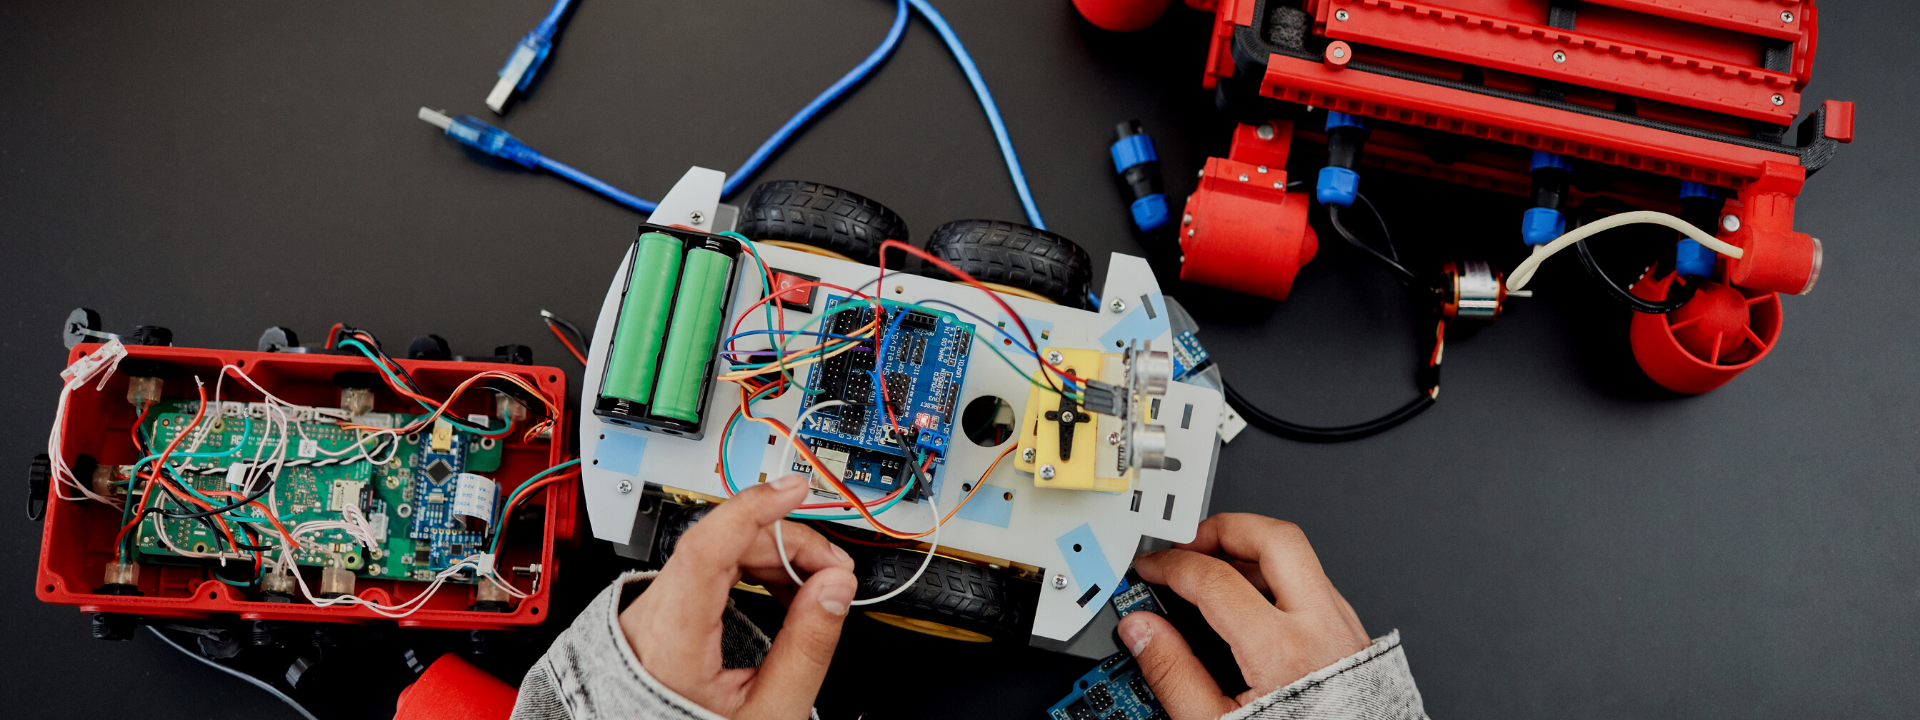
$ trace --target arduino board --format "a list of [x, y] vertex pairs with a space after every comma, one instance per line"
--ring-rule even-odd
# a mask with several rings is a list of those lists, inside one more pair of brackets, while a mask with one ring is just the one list
[[1168, 716], [1151, 690], [1133, 657], [1124, 650], [1102, 660], [1100, 664], [1077, 681], [1073, 692], [1048, 709], [1051, 720], [1165, 720]]
[[[821, 339], [849, 337], [871, 324], [882, 339], [876, 347], [869, 343], [812, 365], [806, 388], [815, 406], [835, 399], [846, 404], [821, 407], [796, 434], [807, 439], [826, 468], [848, 483], [891, 492], [908, 476], [906, 462], [941, 462], [956, 415], [956, 406], [971, 350], [973, 327], [949, 313], [882, 300], [878, 314], [869, 302], [841, 296], [828, 297]], [[813, 469], [803, 461], [796, 461], [793, 470], [810, 474]]]

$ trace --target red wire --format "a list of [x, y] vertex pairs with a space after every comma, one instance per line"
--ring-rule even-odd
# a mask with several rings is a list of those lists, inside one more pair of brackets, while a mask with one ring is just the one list
[[[1027, 339], [1029, 347], [1038, 355], [1038, 345], [1020, 315], [1012, 310], [1001, 297], [972, 276], [947, 262], [907, 243], [898, 240], [888, 239], [881, 244], [880, 263], [880, 279], [884, 283], [886, 250], [890, 248], [900, 248], [937, 266], [987, 294], [1016, 324]], [[1039, 359], [1040, 363], [1062, 377], [1074, 382], [1084, 384], [1084, 380], [1069, 372], [1064, 371], [1043, 359]]]
[[588, 363], [586, 356], [576, 347], [556, 325], [548, 323], [549, 329], [560, 341], [573, 356], [584, 366]]

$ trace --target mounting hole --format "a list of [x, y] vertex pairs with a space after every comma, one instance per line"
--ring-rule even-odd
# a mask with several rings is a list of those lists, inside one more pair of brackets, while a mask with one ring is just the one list
[[995, 396], [988, 395], [976, 398], [967, 404], [961, 415], [961, 428], [966, 437], [975, 444], [984, 447], [997, 447], [1012, 439], [1015, 435], [1013, 408], [1009, 403]]
[[1073, 551], [1077, 553], [1082, 551], [1082, 546], [1079, 544], [1073, 544]]
[[237, 360], [235, 362], [236, 367], [244, 367], [247, 362], [243, 359]]
[[549, 382], [558, 382], [560, 378], [556, 375], [549, 377]]
[[57, 586], [53, 584], [49, 584], [45, 586], [45, 590], [47, 593], [51, 593], [56, 592]]
[[1003, 493], [1003, 500], [1010, 502], [1013, 500], [1013, 493], [1010, 491]]
[[1078, 684], [1081, 689], [1086, 689], [1089, 687], [1089, 683], [1085, 680], [1081, 680]]
[[409, 445], [418, 445], [419, 437], [418, 433], [410, 433], [404, 438]]
[[494, 438], [488, 437], [484, 437], [480, 442], [480, 447], [485, 450], [493, 450], [497, 443]]
[[395, 507], [395, 512], [398, 517], [403, 518], [409, 518], [412, 513], [412, 508], [410, 504], [400, 504]]
[[540, 608], [536, 607], [532, 607], [530, 610], [530, 614], [538, 616], [540, 613]]
[[209, 592], [208, 599], [218, 599], [219, 595], [217, 591], [215, 592]]
[[972, 492], [973, 488], [972, 484], [968, 483], [963, 483], [961, 488], [963, 492]]

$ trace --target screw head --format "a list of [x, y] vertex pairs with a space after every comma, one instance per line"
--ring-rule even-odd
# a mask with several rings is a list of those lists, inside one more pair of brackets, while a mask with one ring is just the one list
[[1184, 213], [1183, 216], [1182, 224], [1189, 224], [1193, 221], [1193, 216], [1189, 213]]
[[1108, 304], [1109, 310], [1114, 313], [1120, 313], [1126, 311], [1126, 304], [1124, 300], [1119, 298], [1113, 298]]
[[1261, 174], [1266, 174], [1270, 171], [1267, 166], [1262, 165], [1257, 167], [1257, 172]]
[[1058, 589], [1066, 589], [1067, 581], [1063, 574], [1056, 574], [1051, 581], [1053, 588]]
[[1044, 480], [1052, 480], [1056, 475], [1056, 470], [1054, 466], [1050, 464], [1045, 464], [1039, 470], [1039, 477]]
[[1119, 445], [1119, 432], [1110, 432], [1107, 438], [1108, 445]]
[[1782, 11], [1780, 15], [1781, 21], [1785, 23], [1790, 23], [1794, 22], [1795, 16], [1791, 11]]
[[1249, 180], [1249, 176], [1245, 174], [1240, 174], [1238, 177], [1239, 181], [1243, 182], [1247, 182]]
[[1552, 55], [1554, 62], [1559, 63], [1565, 63], [1567, 59], [1567, 54], [1563, 51], [1557, 51]]
[[1062, 353], [1057, 350], [1050, 350], [1047, 355], [1048, 363], [1056, 365], [1064, 361], [1064, 357]]
[[1349, 14], [1347, 10], [1342, 9], [1336, 11], [1335, 16], [1336, 20], [1343, 22], [1347, 21], [1349, 18]]
[[1033, 462], [1036, 456], [1036, 450], [1031, 447], [1022, 450], [1021, 456], [1022, 462]]
[[631, 481], [625, 480], [621, 480], [617, 486], [620, 493], [625, 494], [630, 493], [633, 488]]
[[1272, 186], [1276, 189], [1280, 189], [1284, 190], [1284, 184], [1280, 182], [1275, 182]]
[[1194, 237], [1196, 232], [1193, 228], [1189, 228], [1186, 235], [1190, 238]]
[[692, 223], [697, 225], [702, 222], [705, 216], [702, 212], [696, 210], [691, 212], [689, 216]]
[[1262, 140], [1270, 140], [1274, 138], [1276, 132], [1272, 124], [1263, 124], [1256, 127], [1256, 136]]
[[1342, 47], [1336, 47], [1331, 50], [1333, 58], [1344, 58], [1346, 55], [1346, 49]]
[[1722, 228], [1728, 232], [1735, 232], [1739, 230], [1741, 226], [1741, 222], [1738, 216], [1730, 214], [1723, 216], [1722, 223]]
[[1777, 106], [1781, 106], [1784, 105], [1785, 99], [1782, 94], [1774, 94], [1771, 98], [1772, 103]]

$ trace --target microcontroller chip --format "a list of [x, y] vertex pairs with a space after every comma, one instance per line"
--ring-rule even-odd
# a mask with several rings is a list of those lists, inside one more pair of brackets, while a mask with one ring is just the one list
[[425, 472], [430, 482], [437, 485], [445, 483], [455, 472], [453, 466], [447, 461], [443, 459], [435, 459], [425, 468]]

